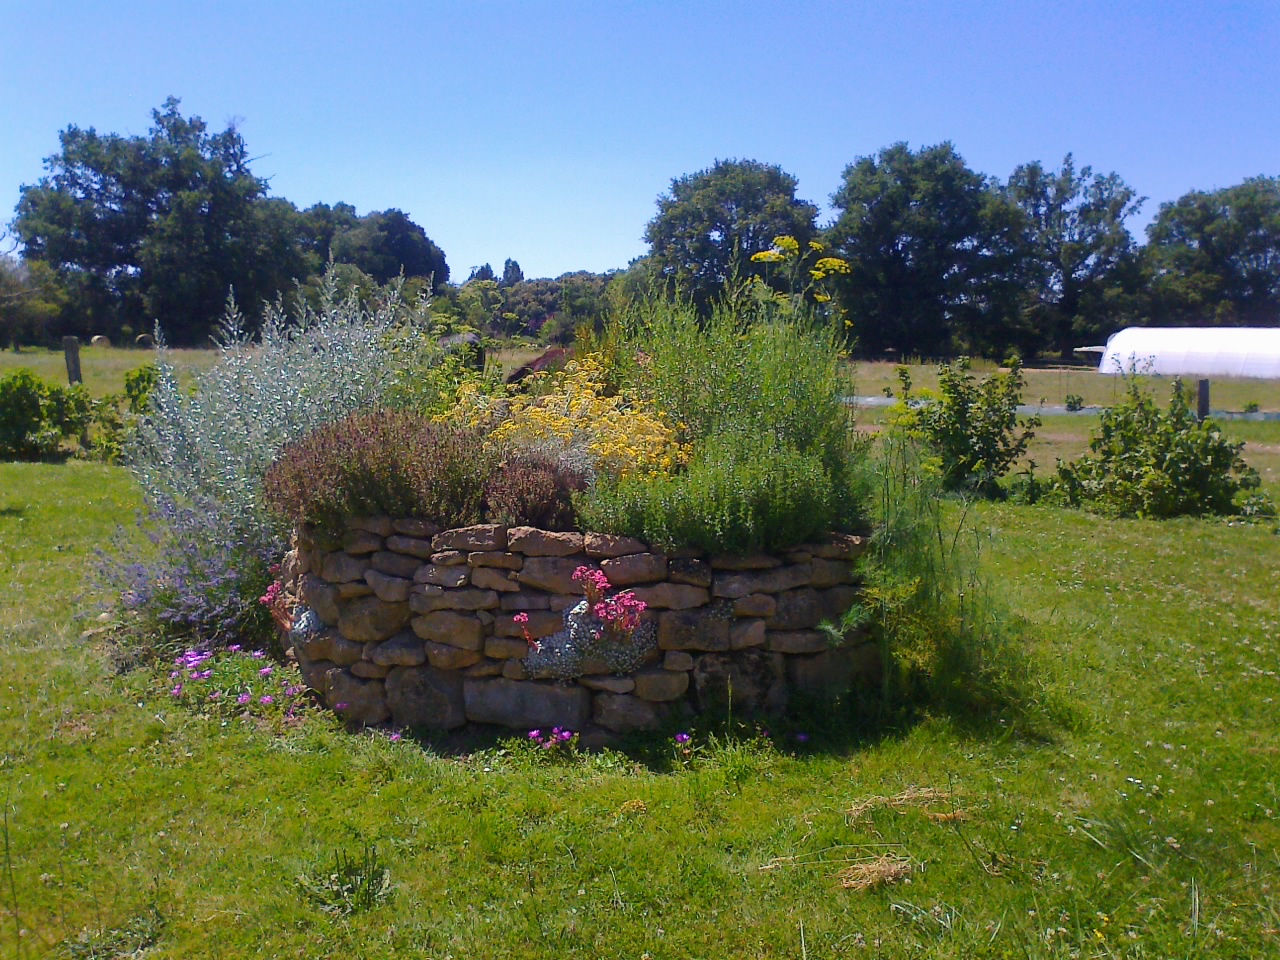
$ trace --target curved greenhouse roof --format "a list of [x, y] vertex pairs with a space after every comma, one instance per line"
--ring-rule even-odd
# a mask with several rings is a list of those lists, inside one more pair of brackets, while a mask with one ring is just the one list
[[1112, 375], [1133, 372], [1175, 376], [1226, 377], [1280, 379], [1280, 328], [1250, 328], [1230, 327], [1208, 328], [1183, 328], [1129, 327], [1109, 337], [1098, 368], [1099, 373]]

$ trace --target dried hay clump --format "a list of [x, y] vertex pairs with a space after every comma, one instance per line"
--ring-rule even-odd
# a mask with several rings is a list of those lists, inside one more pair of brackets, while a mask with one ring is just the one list
[[913, 866], [910, 860], [892, 856], [884, 856], [858, 863], [843, 870], [838, 874], [842, 887], [849, 889], [863, 891], [904, 880], [913, 872]]
[[875, 796], [867, 798], [853, 805], [847, 813], [848, 818], [855, 820], [864, 818], [872, 810], [879, 807], [888, 807], [900, 812], [909, 807], [919, 807], [934, 803], [948, 801], [952, 798], [949, 793], [932, 788], [921, 788], [913, 786], [893, 797]]

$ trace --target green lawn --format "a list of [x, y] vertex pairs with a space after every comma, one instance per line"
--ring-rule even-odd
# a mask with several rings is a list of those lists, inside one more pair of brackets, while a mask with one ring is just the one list
[[[1196, 521], [1107, 521], [1055, 509], [986, 504], [976, 511], [988, 576], [1023, 627], [1048, 720], [1032, 730], [934, 717], [863, 740], [827, 723], [802, 745], [784, 724], [772, 730], [774, 742], [714, 739], [696, 729], [688, 759], [667, 744], [554, 764], [515, 747], [450, 758], [410, 740], [346, 732], [318, 713], [286, 735], [195, 715], [172, 702], [164, 675], [112, 675], [100, 645], [78, 638], [96, 607], [86, 575], [94, 549], [131, 518], [137, 495], [121, 470], [71, 462], [64, 465], [0, 465], [0, 664], [0, 791], [6, 814], [0, 893], [0, 957], [95, 956], [198, 957], [299, 956], [402, 957], [842, 957], [846, 956], [1059, 957], [1273, 956], [1280, 943], [1280, 674], [1280, 538], [1269, 528]], [[295, 882], [300, 873], [322, 881], [339, 851], [358, 858], [369, 844], [389, 871], [390, 891], [382, 905], [344, 917], [328, 914]], [[841, 886], [840, 871], [888, 854], [909, 864], [901, 882], [864, 891]]]

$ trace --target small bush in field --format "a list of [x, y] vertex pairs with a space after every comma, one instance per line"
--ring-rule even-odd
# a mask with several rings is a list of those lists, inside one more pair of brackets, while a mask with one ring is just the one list
[[1274, 515], [1274, 503], [1258, 492], [1260, 477], [1239, 455], [1245, 444], [1229, 442], [1212, 420], [1198, 421], [1189, 403], [1184, 385], [1175, 379], [1168, 411], [1164, 411], [1131, 379], [1124, 401], [1102, 412], [1098, 434], [1091, 439], [1088, 454], [1073, 463], [1058, 466], [1057, 492], [1073, 505], [1086, 506], [1109, 515], [1161, 518], [1183, 515], [1229, 514]]
[[832, 479], [819, 458], [753, 437], [717, 437], [697, 447], [691, 464], [681, 473], [645, 477], [601, 478], [576, 502], [585, 528], [632, 536], [665, 548], [691, 547], [713, 553], [744, 553], [785, 548], [846, 525], [847, 517], [840, 517]]
[[1041, 421], [1037, 415], [1019, 421], [1017, 411], [1025, 381], [1017, 358], [1010, 361], [1008, 373], [991, 376], [978, 383], [969, 371], [969, 359], [961, 356], [956, 362], [939, 365], [939, 390], [913, 394], [910, 376], [905, 367], [897, 370], [902, 387], [895, 420], [913, 436], [926, 442], [939, 457], [944, 485], [951, 489], [970, 489], [988, 496], [999, 492], [998, 481], [1023, 454]]
[[575, 528], [575, 515], [571, 492], [585, 489], [587, 479], [581, 474], [539, 456], [517, 454], [506, 459], [495, 471], [486, 484], [485, 495], [488, 518], [495, 522], [512, 525], [525, 524], [549, 530], [567, 530]]
[[63, 441], [79, 437], [93, 419], [95, 404], [83, 386], [78, 384], [67, 387], [46, 383], [29, 370], [20, 368], [0, 379], [0, 459], [36, 460], [57, 456]]

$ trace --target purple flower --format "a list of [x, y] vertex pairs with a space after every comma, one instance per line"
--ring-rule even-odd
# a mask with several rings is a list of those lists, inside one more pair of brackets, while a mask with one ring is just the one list
[[242, 649], [242, 645], [238, 644], [232, 644], [227, 647], [228, 652], [240, 652]]
[[261, 650], [256, 650], [258, 651], [253, 651], [251, 655], [255, 659], [261, 659], [265, 657], [265, 652]]
[[691, 736], [686, 732], [682, 732], [675, 735], [674, 739], [676, 743], [682, 745], [687, 743], [691, 740]]
[[528, 732], [528, 738], [532, 740], [541, 740], [541, 729], [533, 729]]
[[169, 679], [177, 679], [181, 675], [181, 671], [172, 671], [169, 675]]
[[558, 738], [562, 741], [566, 741], [571, 739], [576, 735], [571, 731], [566, 729], [561, 731]]
[[258, 671], [260, 676], [266, 677], [271, 675], [273, 671], [273, 668], [269, 666], [263, 668]]
[[173, 687], [170, 692], [173, 697], [181, 697], [183, 690], [183, 685], [180, 683]]
[[269, 695], [265, 695], [260, 698], [259, 702], [263, 704], [269, 704], [274, 702], [274, 698]]
[[243, 705], [249, 703], [251, 698], [248, 693], [243, 693], [237, 697], [237, 703]]
[[392, 742], [397, 742], [401, 740], [402, 735], [398, 732], [393, 732], [389, 734], [388, 739]]
[[344, 711], [348, 709], [350, 705], [346, 702], [340, 702], [334, 705], [334, 709], [337, 711]]
[[797, 732], [795, 736], [796, 741], [800, 743], [806, 743], [809, 739], [809, 734], [802, 732]]

